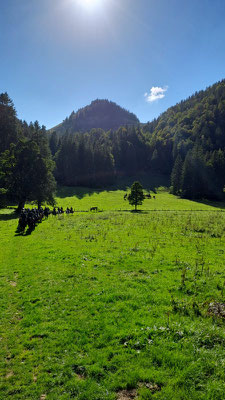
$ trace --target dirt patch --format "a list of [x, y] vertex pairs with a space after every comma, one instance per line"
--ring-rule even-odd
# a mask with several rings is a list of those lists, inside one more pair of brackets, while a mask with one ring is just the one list
[[48, 397], [47, 396], [46, 394], [42, 394], [40, 398], [40, 400], [44, 400]]
[[13, 287], [16, 287], [17, 285], [18, 284], [14, 281], [10, 281], [10, 285]]
[[13, 318], [13, 320], [18, 321], [22, 320], [23, 318], [21, 314], [17, 312], [16, 312]]
[[137, 399], [137, 390], [135, 389], [131, 389], [133, 390], [123, 390], [119, 392], [118, 391], [118, 395], [117, 400], [133, 400]]
[[[137, 394], [137, 389], [134, 389], [130, 390], [123, 390], [117, 393], [117, 400], [136, 400], [138, 399]], [[153, 394], [161, 390], [161, 387], [155, 383], [149, 382], [139, 382], [138, 385], [139, 388], [147, 388]]]
[[73, 372], [74, 372], [77, 379], [80, 380], [84, 380], [86, 375], [85, 367], [80, 365], [74, 364], [72, 367]]
[[212, 302], [209, 305], [208, 309], [208, 313], [211, 315], [214, 315], [221, 318], [225, 318], [225, 305], [224, 303]]
[[10, 361], [12, 357], [11, 354], [7, 354], [9, 355], [6, 357], [6, 362], [9, 362]]
[[161, 390], [160, 386], [154, 383], [150, 382], [143, 382], [138, 385], [141, 387], [145, 387], [151, 391], [151, 393], [154, 393]]
[[84, 375], [79, 374], [75, 374], [77, 379], [80, 380], [84, 380], [85, 379]]
[[6, 379], [7, 379], [11, 378], [14, 374], [13, 371], [11, 371], [6, 375]]

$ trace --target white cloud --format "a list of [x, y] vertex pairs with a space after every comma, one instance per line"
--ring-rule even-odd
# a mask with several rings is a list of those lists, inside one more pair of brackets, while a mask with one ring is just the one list
[[144, 98], [145, 96], [147, 102], [153, 102], [157, 100], [161, 99], [165, 97], [165, 94], [168, 89], [168, 86], [164, 86], [166, 87], [153, 87], [151, 88], [149, 93], [146, 92], [144, 95]]

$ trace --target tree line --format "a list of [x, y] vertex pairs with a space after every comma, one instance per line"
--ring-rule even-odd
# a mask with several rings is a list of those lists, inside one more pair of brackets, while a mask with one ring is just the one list
[[[80, 132], [65, 131], [63, 135], [53, 131], [47, 132], [44, 126], [40, 126], [38, 122], [28, 124], [17, 119], [15, 108], [12, 101], [6, 93], [0, 95], [0, 201], [7, 199], [16, 202], [20, 209], [26, 201], [36, 201], [39, 205], [46, 201], [53, 204], [56, 182], [61, 185], [76, 186], [103, 187], [115, 184], [120, 177], [134, 176], [142, 172], [149, 176], [155, 173], [160, 173], [171, 179], [171, 193], [190, 199], [224, 199], [225, 173], [225, 79], [203, 91], [198, 92], [186, 100], [172, 107], [152, 122], [145, 124], [126, 125], [116, 130], [111, 129], [105, 130], [98, 128]], [[102, 102], [98, 101], [94, 105], [95, 112], [99, 103], [102, 108]], [[111, 105], [108, 101], [107, 108]]]
[[57, 181], [61, 184], [72, 186], [79, 185], [93, 187], [102, 187], [115, 183], [117, 178], [121, 176], [132, 176], [138, 171], [148, 169], [145, 163], [147, 156], [148, 146], [140, 128], [134, 127], [123, 127], [115, 132], [111, 131], [106, 132], [101, 129], [93, 129], [89, 132], [83, 133], [66, 134], [58, 138], [56, 132], [52, 134], [50, 140], [50, 148], [56, 164], [55, 174]]

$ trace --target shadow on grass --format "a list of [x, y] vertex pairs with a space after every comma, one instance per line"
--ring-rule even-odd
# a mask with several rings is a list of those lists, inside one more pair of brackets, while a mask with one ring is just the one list
[[13, 220], [18, 218], [18, 214], [15, 212], [11, 212], [13, 213], [3, 213], [1, 214], [0, 212], [0, 221], [6, 221]]
[[225, 210], [225, 203], [224, 201], [220, 201], [204, 200], [191, 200], [199, 204], [207, 205], [213, 207]]
[[151, 210], [135, 210], [137, 211], [133, 210], [126, 209], [122, 209], [120, 210], [113, 210], [113, 212], [124, 212], [134, 214], [149, 214], [149, 212], [153, 211]]
[[141, 210], [137, 210], [139, 209], [135, 210], [130, 210], [130, 212], [135, 214], [139, 214], [142, 213], [140, 214], [146, 213], [146, 209], [145, 211]]
[[72, 197], [76, 196], [79, 199], [81, 199], [87, 195], [91, 196], [92, 194], [101, 192], [106, 189], [99, 189], [84, 187], [73, 187], [59, 186], [57, 189], [56, 197], [61, 198]]
[[170, 180], [167, 176], [155, 173], [156, 174], [154, 174], [141, 173], [136, 175], [128, 177], [124, 177], [122, 176], [118, 178], [116, 183], [112, 186], [111, 190], [122, 190], [126, 191], [129, 190], [134, 181], [138, 181], [142, 184], [144, 191], [150, 191], [154, 193], [157, 193], [157, 188], [162, 187], [167, 187], [167, 189], [170, 185]]
[[25, 227], [25, 229], [21, 228], [18, 224], [17, 230], [16, 228], [15, 234], [14, 236], [16, 237], [21, 236], [25, 237], [31, 235], [32, 233], [35, 229], [35, 227], [29, 228], [28, 226], [27, 230]]
[[73, 187], [59, 186], [57, 190], [56, 196], [59, 198], [72, 197], [76, 196], [79, 200], [86, 196], [90, 196], [96, 193], [100, 193], [104, 191], [111, 192], [119, 190], [124, 191], [128, 191], [133, 183], [134, 181], [138, 181], [142, 184], [144, 191], [149, 192], [157, 193], [157, 188], [161, 186], [168, 187], [169, 183], [168, 177], [161, 175], [156, 174], [150, 175], [146, 174], [142, 174], [129, 177], [118, 177], [116, 182], [112, 185], [98, 188], [82, 187], [81, 186], [77, 187]]

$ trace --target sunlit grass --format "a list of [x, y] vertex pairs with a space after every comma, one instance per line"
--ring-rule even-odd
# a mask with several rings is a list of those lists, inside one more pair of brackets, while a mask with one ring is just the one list
[[[209, 303], [224, 304], [225, 288], [224, 257], [225, 215], [218, 207], [178, 199], [164, 191], [158, 191], [155, 200], [146, 200], [140, 208], [145, 212], [135, 214], [126, 211], [133, 209], [123, 199], [124, 191], [88, 193], [86, 189], [67, 189], [63, 188], [57, 202], [64, 207], [72, 206], [81, 211], [73, 215], [53, 216], [39, 224], [31, 235], [16, 236], [17, 221], [10, 210], [0, 210], [0, 235], [1, 335], [1, 384], [0, 399], [38, 400], [46, 394], [46, 399], [116, 400], [121, 389], [137, 389], [138, 399], [185, 400], [223, 400], [225, 391], [224, 358], [224, 344], [225, 338], [223, 317], [209, 313]], [[92, 213], [88, 211], [91, 206], [97, 206], [104, 212]], [[73, 196], [76, 191], [80, 198]]]
[[[65, 207], [73, 206], [76, 210], [89, 211], [92, 206], [97, 206], [100, 210], [107, 211], [111, 210], [124, 211], [131, 211], [133, 208], [128, 202], [124, 200], [124, 195], [130, 191], [127, 187], [127, 191], [121, 190], [112, 190], [106, 191], [83, 188], [68, 188], [64, 187], [59, 189], [56, 198], [57, 204], [61, 206], [61, 204]], [[180, 198], [168, 193], [168, 191], [163, 188], [159, 188], [155, 193], [151, 191], [152, 199], [144, 199], [143, 205], [138, 207], [141, 211], [160, 210], [192, 210], [206, 210], [221, 209], [225, 208], [225, 204], [220, 202], [212, 202], [208, 201], [202, 202], [197, 202]], [[154, 195], [156, 199], [153, 199]]]

